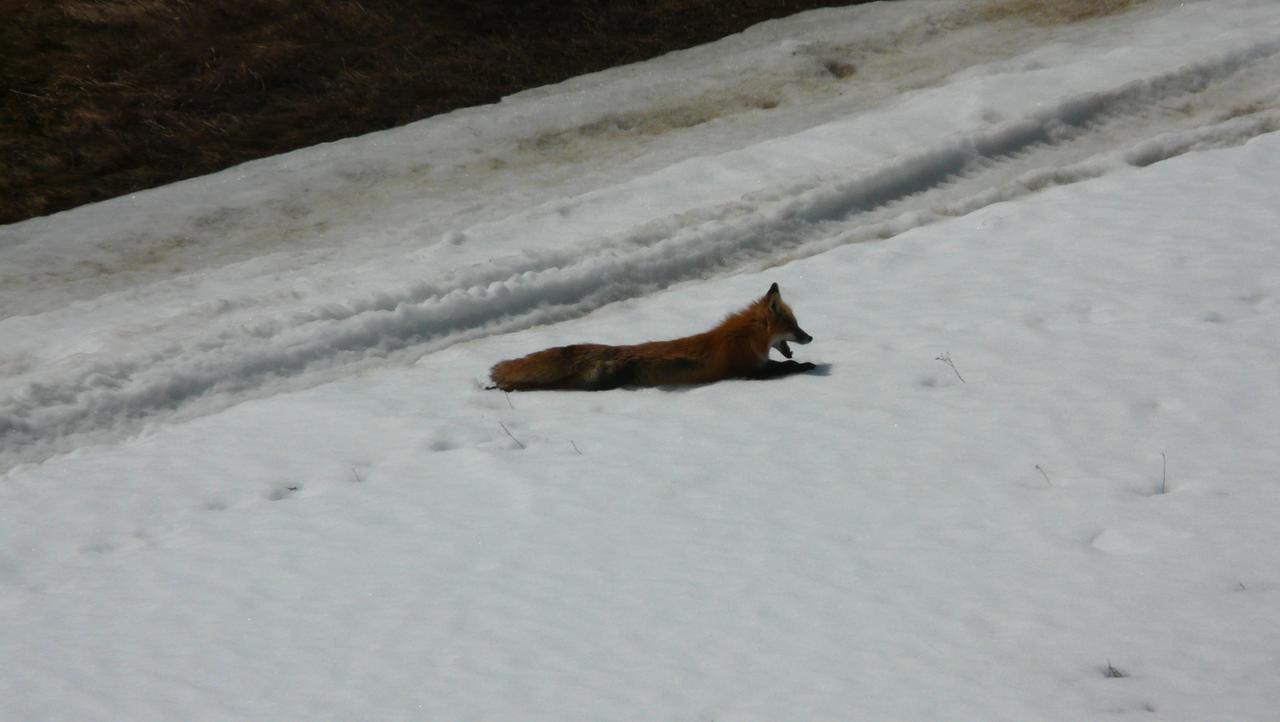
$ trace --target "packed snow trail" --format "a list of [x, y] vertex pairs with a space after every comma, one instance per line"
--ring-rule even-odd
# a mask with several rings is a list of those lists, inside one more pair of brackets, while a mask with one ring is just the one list
[[[1280, 129], [1280, 45], [1273, 20], [1223, 47], [1208, 44], [1195, 60], [1166, 67], [1159, 52], [1139, 63], [1126, 53], [1096, 81], [1077, 92], [993, 94], [974, 122], [877, 154], [866, 150], [898, 125], [918, 126], [950, 96], [968, 97], [1012, 74], [1021, 80], [1054, 72], [1034, 51], [1016, 60], [983, 63], [947, 77], [948, 82], [799, 132], [665, 165], [647, 173], [458, 230], [444, 232], [424, 248], [404, 248], [401, 235], [361, 257], [316, 248], [288, 258], [285, 267], [243, 261], [214, 274], [172, 277], [138, 291], [117, 291], [61, 309], [8, 317], [1, 328], [12, 342], [0, 355], [5, 376], [0, 403], [0, 468], [135, 431], [153, 420], [198, 416], [250, 398], [317, 383], [392, 358], [410, 358], [469, 339], [565, 319], [675, 283], [809, 256], [845, 243], [888, 238], [907, 230], [1041, 190], [1202, 149], [1230, 145]], [[106, 313], [109, 333], [78, 335], [50, 343], [50, 326], [95, 326], [95, 313]], [[820, 159], [834, 145], [850, 154]], [[155, 305], [187, 295], [185, 306]], [[226, 296], [218, 284], [236, 284]]]

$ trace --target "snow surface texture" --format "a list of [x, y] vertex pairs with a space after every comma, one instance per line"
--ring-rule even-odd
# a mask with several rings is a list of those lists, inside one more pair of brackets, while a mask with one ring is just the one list
[[[1280, 706], [1280, 477], [1280, 79], [1280, 13], [1273, 2], [1150, 3], [1128, 14], [1057, 27], [973, 14], [968, 3], [899, 3], [808, 13], [716, 43], [392, 131], [270, 159], [114, 202], [0, 228], [0, 656], [0, 719], [737, 719], [1068, 720], [1120, 718], [1270, 720]], [[729, 382], [691, 389], [507, 395], [481, 390], [491, 362], [574, 340], [624, 343], [701, 331], [776, 282], [815, 342], [796, 351], [823, 371], [774, 382]]]

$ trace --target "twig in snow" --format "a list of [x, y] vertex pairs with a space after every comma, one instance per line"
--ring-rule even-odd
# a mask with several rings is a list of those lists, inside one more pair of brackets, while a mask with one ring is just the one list
[[573, 440], [570, 440], [571, 445], [578, 454], [579, 455], [584, 455]]
[[500, 426], [509, 437], [522, 449], [526, 448], [525, 444], [519, 441], [509, 430], [502, 422], [498, 422]]
[[1162, 473], [1161, 494], [1165, 494], [1167, 491], [1167, 457], [1164, 451], [1161, 452], [1162, 458]]
[[963, 383], [967, 383], [958, 370], [953, 362], [949, 352], [944, 352], [934, 359], [945, 363], [951, 367], [959, 379]]
[[510, 398], [510, 396], [509, 392], [505, 391], [504, 390], [504, 395], [510, 408], [514, 409], [514, 406]]
[[1035, 465], [1035, 469], [1039, 471], [1045, 479], [1048, 484], [1052, 487], [1054, 486], [1046, 472], [1045, 472], [1039, 464]]
[[1107, 668], [1105, 672], [1105, 677], [1110, 678], [1123, 678], [1129, 676], [1115, 667], [1111, 663], [1109, 659], [1107, 663]]
[[351, 467], [351, 472], [354, 478], [357, 483], [363, 483], [363, 480], [359, 474], [355, 467]]

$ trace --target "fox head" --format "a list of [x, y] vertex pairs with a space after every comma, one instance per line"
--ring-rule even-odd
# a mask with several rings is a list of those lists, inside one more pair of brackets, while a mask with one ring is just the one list
[[778, 285], [775, 281], [761, 301], [768, 313], [768, 327], [771, 335], [770, 346], [777, 349], [785, 358], [792, 358], [792, 353], [787, 342], [795, 342], [802, 345], [807, 344], [814, 339], [800, 327], [790, 307], [782, 300]]

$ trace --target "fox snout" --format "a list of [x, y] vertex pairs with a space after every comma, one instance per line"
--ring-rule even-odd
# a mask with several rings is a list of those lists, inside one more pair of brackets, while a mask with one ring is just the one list
[[793, 340], [797, 343], [803, 345], [810, 343], [814, 338], [797, 326], [795, 329], [795, 337]]

